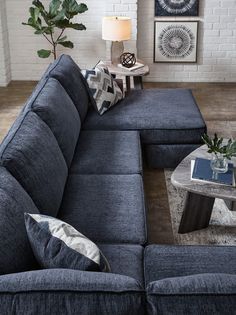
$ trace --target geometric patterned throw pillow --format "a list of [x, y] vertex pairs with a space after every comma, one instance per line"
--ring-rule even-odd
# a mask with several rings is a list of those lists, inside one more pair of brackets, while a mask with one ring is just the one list
[[54, 268], [61, 268], [85, 271], [94, 271], [111, 272], [108, 261], [96, 245], [82, 234], [75, 229], [70, 225], [53, 217], [37, 214], [33, 214], [25, 213], [25, 225], [30, 243], [35, 256], [38, 262], [42, 267], [47, 269]]
[[82, 70], [81, 72], [87, 81], [89, 87], [93, 97], [95, 101], [95, 108], [100, 115], [104, 114], [110, 108], [123, 98], [123, 93], [117, 83], [113, 78], [108, 69], [106, 65], [99, 63], [94, 69], [90, 70]]

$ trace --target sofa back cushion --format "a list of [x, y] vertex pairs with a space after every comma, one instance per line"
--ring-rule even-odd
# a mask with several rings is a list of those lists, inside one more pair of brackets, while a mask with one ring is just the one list
[[39, 213], [38, 210], [32, 200], [22, 187], [10, 173], [4, 168], [0, 166], [0, 275], [10, 273], [20, 272], [30, 270], [34, 268], [36, 264], [36, 262], [28, 239], [24, 222], [24, 212], [30, 211], [28, 212], [35, 214]]
[[0, 148], [0, 164], [5, 167], [16, 178], [33, 200], [41, 213], [56, 216], [61, 203], [63, 193], [68, 171], [65, 160], [59, 147], [57, 141], [49, 127], [42, 121], [38, 115], [33, 112], [29, 111], [20, 115], [4, 140]]
[[82, 123], [87, 113], [90, 101], [90, 98], [86, 81], [81, 73], [80, 69], [77, 64], [73, 61], [71, 57], [67, 55], [62, 55], [54, 62], [48, 70], [48, 76], [57, 79], [65, 89], [68, 94], [71, 98], [75, 105], [79, 113]]
[[52, 78], [49, 78], [37, 96], [29, 105], [33, 111], [39, 115], [42, 120], [49, 126], [57, 140], [69, 168], [73, 157], [74, 152], [77, 142], [79, 136], [81, 124], [79, 114], [74, 105], [71, 99], [62, 86], [58, 81]]

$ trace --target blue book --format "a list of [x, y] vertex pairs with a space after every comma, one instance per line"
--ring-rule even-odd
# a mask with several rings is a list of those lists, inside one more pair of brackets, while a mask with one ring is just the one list
[[230, 162], [228, 166], [228, 171], [225, 173], [218, 173], [216, 179], [214, 175], [213, 177], [213, 172], [210, 165], [211, 161], [206, 159], [200, 158], [196, 158], [192, 174], [192, 179], [204, 181], [212, 182], [225, 185], [234, 186], [235, 186], [234, 171], [234, 165]]

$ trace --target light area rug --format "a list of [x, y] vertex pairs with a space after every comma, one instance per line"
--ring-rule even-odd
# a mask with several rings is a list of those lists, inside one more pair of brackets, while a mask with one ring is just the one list
[[223, 200], [219, 199], [216, 199], [209, 227], [205, 229], [184, 234], [178, 234], [178, 230], [183, 210], [186, 192], [177, 188], [172, 185], [171, 180], [172, 170], [165, 170], [165, 177], [169, 203], [170, 210], [171, 220], [175, 243], [181, 245], [214, 245], [236, 245], [236, 211], [230, 211], [225, 204]]

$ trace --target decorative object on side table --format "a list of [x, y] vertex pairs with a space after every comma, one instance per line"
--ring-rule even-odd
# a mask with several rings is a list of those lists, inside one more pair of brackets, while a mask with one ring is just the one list
[[120, 57], [124, 52], [124, 46], [123, 41], [128, 41], [131, 37], [131, 30], [132, 26], [131, 19], [128, 17], [121, 17], [115, 16], [117, 17], [105, 17], [103, 18], [102, 29], [102, 39], [105, 40], [110, 41], [112, 42], [111, 47], [111, 53], [110, 60], [112, 63], [117, 65], [120, 61]]
[[134, 66], [136, 63], [136, 58], [134, 53], [133, 53], [125, 52], [127, 53], [123, 53], [120, 57], [120, 62], [122, 66], [126, 68], [130, 68]]
[[[40, 58], [48, 58], [52, 54], [55, 60], [57, 57], [57, 46], [60, 45], [67, 48], [73, 48], [74, 44], [70, 41], [67, 40], [67, 36], [63, 36], [66, 29], [82, 30], [86, 30], [86, 27], [81, 23], [75, 23], [71, 21], [76, 15], [81, 14], [88, 10], [87, 4], [82, 3], [78, 4], [76, 0], [51, 0], [48, 11], [46, 10], [43, 4], [39, 0], [34, 0], [32, 3], [33, 6], [29, 8], [30, 16], [27, 23], [22, 23], [23, 25], [27, 25], [31, 27], [35, 30], [35, 34], [39, 35], [43, 35], [53, 48], [51, 49], [42, 49], [36, 52]], [[56, 29], [59, 29], [59, 35], [57, 34]]]
[[204, 134], [202, 138], [205, 144], [207, 145], [208, 149], [208, 153], [211, 153], [212, 155], [211, 163], [211, 167], [214, 173], [226, 173], [228, 170], [228, 160], [232, 160], [232, 157], [236, 157], [236, 142], [232, 139], [228, 139], [227, 143], [223, 143], [223, 138], [218, 138], [217, 134], [215, 134], [213, 139], [212, 139], [206, 134]]
[[155, 34], [154, 57], [154, 62], [183, 63], [197, 63], [197, 50], [198, 28], [198, 21], [185, 22], [187, 21], [155, 21]]
[[177, 0], [179, 1], [173, 0], [155, 0], [155, 15], [158, 16], [198, 16], [199, 6], [199, 0]]

